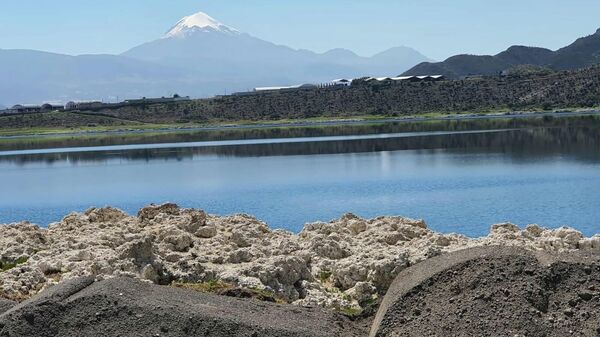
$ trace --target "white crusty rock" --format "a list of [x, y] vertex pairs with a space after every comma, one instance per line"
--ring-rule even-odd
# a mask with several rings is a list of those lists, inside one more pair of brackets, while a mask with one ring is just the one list
[[135, 218], [115, 208], [94, 208], [82, 213], [73, 213], [46, 229], [27, 223], [0, 226], [0, 258], [3, 263], [20, 263], [15, 267], [0, 273], [0, 296], [18, 299], [24, 299], [62, 280], [83, 276], [94, 276], [100, 279], [118, 276], [128, 276], [160, 284], [179, 282], [197, 283], [218, 280], [249, 288], [273, 292], [279, 297], [299, 305], [316, 305], [334, 308], [360, 308], [383, 294], [400, 271], [412, 264], [443, 253], [483, 245], [502, 245], [519, 246], [534, 250], [562, 251], [567, 250], [600, 250], [600, 235], [588, 239], [572, 228], [546, 229], [533, 224], [523, 230], [512, 224], [493, 225], [489, 237], [472, 239], [462, 235], [437, 233], [428, 229], [424, 221], [397, 217], [380, 217], [368, 220], [349, 214], [337, 220], [307, 224], [302, 232], [297, 235], [283, 230], [272, 230], [263, 222], [247, 214], [222, 217], [208, 215], [202, 210], [183, 209], [174, 204], [144, 207]]
[[49, 239], [46, 235], [46, 231], [33, 224], [24, 221], [23, 223], [8, 225], [0, 227], [0, 261], [13, 261], [23, 257], [27, 257], [36, 253], [37, 251], [46, 247], [50, 244]]

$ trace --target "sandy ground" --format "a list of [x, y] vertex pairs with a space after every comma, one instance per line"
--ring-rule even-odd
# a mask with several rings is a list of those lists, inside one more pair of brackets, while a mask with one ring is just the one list
[[365, 331], [355, 327], [353, 322], [341, 315], [315, 308], [306, 308], [199, 293], [194, 291], [154, 285], [129, 278], [118, 278], [97, 282], [90, 278], [81, 278], [63, 283], [48, 290], [37, 297], [14, 307], [0, 316], [0, 336], [7, 336], [141, 336], [227, 336], [302, 337], [365, 336]]
[[600, 253], [576, 253], [560, 254], [526, 251], [519, 248], [495, 247], [483, 247], [452, 253], [425, 261], [400, 273], [385, 298], [372, 329], [371, 336], [596, 336], [600, 336]]

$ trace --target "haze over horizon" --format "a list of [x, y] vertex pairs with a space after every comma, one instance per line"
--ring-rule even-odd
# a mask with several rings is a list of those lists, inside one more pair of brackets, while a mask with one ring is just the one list
[[134, 0], [125, 2], [113, 0], [94, 3], [71, 0], [36, 3], [29, 1], [3, 3], [0, 7], [0, 49], [33, 49], [74, 55], [85, 54], [119, 54], [136, 45], [159, 38], [176, 22], [183, 17], [201, 11], [232, 27], [260, 38], [295, 48], [323, 52], [333, 48], [347, 48], [362, 56], [369, 56], [396, 46], [412, 47], [432, 59], [441, 60], [459, 53], [495, 54], [514, 44], [543, 47], [553, 49], [560, 48], [578, 37], [593, 33], [600, 25], [596, 15], [600, 10], [600, 2], [589, 0], [576, 0], [565, 3], [558, 0], [525, 2], [510, 0], [500, 3], [483, 3], [473, 0], [464, 0], [451, 3], [439, 0], [400, 2], [388, 0], [367, 3], [357, 0], [332, 0], [325, 3], [314, 0], [293, 3], [269, 0], [261, 0], [250, 3], [238, 0], [225, 1], [209, 0], [180, 0], [177, 4], [156, 0], [148, 1]]

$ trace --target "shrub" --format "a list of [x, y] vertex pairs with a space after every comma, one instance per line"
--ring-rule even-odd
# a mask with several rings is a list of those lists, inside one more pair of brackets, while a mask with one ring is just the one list
[[28, 261], [28, 257], [21, 257], [13, 261], [1, 261], [0, 259], [0, 272], [4, 272], [7, 271], [27, 262]]

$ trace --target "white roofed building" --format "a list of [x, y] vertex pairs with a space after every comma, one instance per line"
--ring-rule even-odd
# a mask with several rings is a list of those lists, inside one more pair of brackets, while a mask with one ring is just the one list
[[296, 90], [314, 89], [318, 88], [318, 86], [313, 84], [301, 84], [303, 85], [284, 86], [262, 87], [260, 87], [254, 88], [254, 92], [268, 92], [275, 91]]
[[350, 79], [336, 79], [331, 81], [332, 84], [338, 86], [351, 86], [352, 82], [352, 80]]

